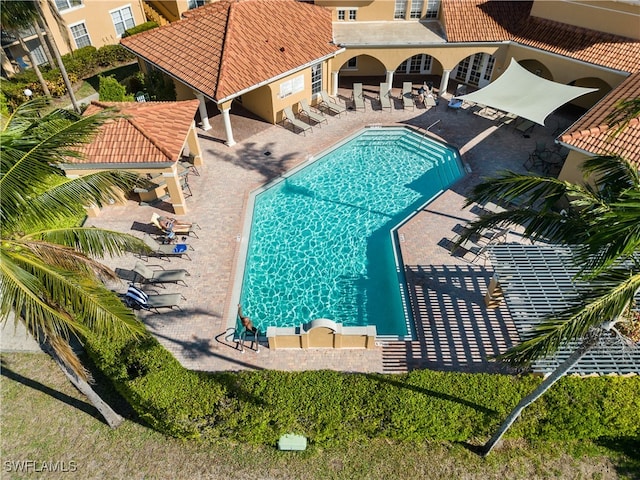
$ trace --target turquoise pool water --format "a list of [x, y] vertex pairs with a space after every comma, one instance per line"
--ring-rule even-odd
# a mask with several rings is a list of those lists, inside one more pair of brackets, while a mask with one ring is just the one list
[[293, 327], [320, 318], [327, 318], [348, 326], [376, 325], [378, 336], [411, 336], [402, 267], [395, 262], [400, 255], [395, 246], [393, 229], [432, 198], [463, 176], [462, 164], [456, 150], [404, 128], [370, 128], [363, 131], [255, 196], [252, 221], [240, 298], [244, 311], [264, 333], [268, 326]]

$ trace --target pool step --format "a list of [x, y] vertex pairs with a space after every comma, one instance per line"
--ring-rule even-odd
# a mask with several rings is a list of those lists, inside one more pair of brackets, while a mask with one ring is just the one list
[[[448, 157], [449, 153], [445, 148], [438, 145], [428, 144], [424, 143], [421, 138], [413, 135], [405, 135], [394, 138], [382, 139], [378, 138], [372, 139], [363, 139], [357, 142], [357, 145], [369, 148], [378, 146], [385, 147], [392, 145], [397, 148], [401, 148], [409, 152], [425, 156], [438, 164]], [[429, 145], [430, 148], [425, 148]]]

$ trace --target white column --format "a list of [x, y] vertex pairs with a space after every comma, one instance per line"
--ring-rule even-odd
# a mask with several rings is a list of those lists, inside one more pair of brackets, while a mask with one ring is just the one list
[[335, 96], [337, 95], [338, 91], [338, 71], [332, 71], [331, 74], [331, 78], [332, 90], [330, 94], [330, 95]]
[[224, 125], [227, 139], [226, 145], [230, 147], [236, 144], [235, 139], [234, 141], [233, 135], [230, 118], [230, 108], [225, 109], [221, 110], [223, 118]]
[[394, 73], [394, 71], [386, 71], [386, 82], [388, 85], [390, 90], [392, 89], [392, 85]]
[[442, 78], [441, 83], [439, 89], [439, 96], [441, 97], [447, 92], [447, 88], [449, 80], [449, 77], [451, 70], [443, 70]]
[[199, 101], [199, 111], [201, 119], [201, 128], [206, 131], [212, 128], [209, 122], [205, 101], [204, 95], [198, 92], [194, 92], [195, 96]]

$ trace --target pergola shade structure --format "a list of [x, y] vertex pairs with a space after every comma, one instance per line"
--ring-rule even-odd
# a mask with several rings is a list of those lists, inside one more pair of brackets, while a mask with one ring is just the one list
[[561, 106], [580, 96], [596, 91], [598, 89], [571, 86], [562, 84], [545, 79], [533, 74], [521, 66], [512, 58], [509, 67], [502, 75], [486, 87], [466, 95], [454, 97], [456, 98], [508, 112], [543, 126], [547, 116]]
[[[580, 268], [574, 263], [570, 249], [566, 247], [543, 245], [499, 244], [491, 247], [490, 254], [492, 264], [520, 338], [525, 339], [530, 337], [533, 328], [540, 323], [545, 316], [563, 311], [587, 285], [574, 279]], [[582, 375], [599, 374], [640, 374], [640, 344], [626, 344], [617, 334], [603, 334], [598, 345], [586, 354], [569, 372]], [[580, 345], [580, 340], [563, 344], [556, 353], [533, 363], [532, 368], [534, 372], [547, 374], [554, 370]]]

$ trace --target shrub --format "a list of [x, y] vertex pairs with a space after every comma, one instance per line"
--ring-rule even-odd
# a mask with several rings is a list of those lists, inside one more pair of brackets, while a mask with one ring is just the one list
[[99, 76], [99, 97], [100, 101], [109, 101], [116, 102], [133, 101], [133, 96], [127, 95], [125, 87], [118, 82], [114, 77], [110, 76], [107, 77]]
[[115, 66], [121, 63], [133, 60], [135, 56], [119, 44], [114, 45], [106, 45], [97, 50], [96, 57], [97, 65], [104, 67]]
[[126, 30], [125, 31], [122, 36], [123, 38], [152, 29], [158, 27], [158, 24], [154, 21], [148, 21], [138, 25]]
[[[520, 399], [538, 386], [541, 379], [532, 375], [516, 376], [443, 372], [424, 370], [402, 375], [365, 374], [348, 374], [330, 371], [286, 372], [272, 371], [208, 374], [186, 370], [150, 335], [139, 341], [109, 341], [95, 337], [87, 339], [86, 347], [96, 365], [113, 380], [115, 386], [145, 421], [163, 433], [183, 438], [200, 437], [215, 438], [226, 437], [236, 441], [273, 445], [282, 434], [292, 432], [305, 435], [317, 445], [328, 445], [365, 438], [382, 437], [415, 441], [434, 440], [464, 441], [475, 438], [488, 438]], [[526, 410], [506, 435], [513, 437], [561, 439], [637, 436], [640, 432], [640, 376], [628, 378], [564, 378]]]
[[176, 101], [176, 94], [175, 85], [172, 80], [166, 77], [160, 71], [152, 70], [145, 75], [145, 88], [151, 95], [153, 100], [162, 101]]
[[97, 49], [92, 46], [85, 46], [61, 57], [66, 70], [69, 75], [73, 75], [77, 78], [84, 78], [91, 75], [95, 72], [97, 65]]
[[133, 75], [131, 75], [123, 79], [121, 82], [125, 87], [128, 94], [134, 94], [145, 89], [145, 78], [143, 72], [137, 72]]

